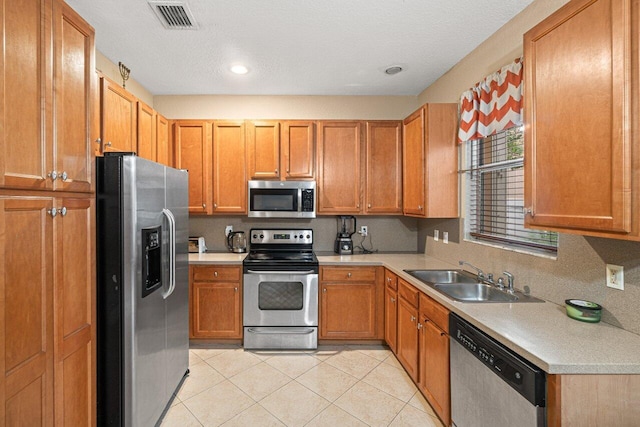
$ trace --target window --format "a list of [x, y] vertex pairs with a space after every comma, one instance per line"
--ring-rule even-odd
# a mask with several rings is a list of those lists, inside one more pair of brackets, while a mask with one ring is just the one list
[[491, 242], [505, 247], [524, 249], [529, 252], [556, 254], [557, 250], [557, 232], [524, 229], [524, 170], [523, 166], [524, 150], [524, 137], [522, 126], [508, 129], [491, 136], [467, 142], [467, 189], [466, 193], [467, 213], [467, 237], [472, 240]]

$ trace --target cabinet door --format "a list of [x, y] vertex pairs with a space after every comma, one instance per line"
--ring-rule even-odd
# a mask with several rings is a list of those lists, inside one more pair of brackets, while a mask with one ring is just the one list
[[280, 125], [278, 122], [266, 121], [252, 121], [247, 123], [247, 153], [249, 177], [252, 179], [279, 179], [281, 175], [280, 166]]
[[52, 198], [8, 198], [0, 196], [0, 343], [0, 365], [2, 372], [0, 379], [0, 424], [10, 426], [52, 425], [53, 416], [53, 290], [54, 274], [52, 241], [53, 219], [47, 212], [54, 206]]
[[55, 380], [55, 416], [56, 426], [91, 426], [96, 416], [95, 315], [95, 247], [94, 240], [95, 232], [93, 198], [56, 199], [56, 205], [62, 208], [62, 212], [54, 218], [56, 261], [54, 304]]
[[238, 282], [193, 282], [191, 294], [191, 338], [242, 338], [242, 318], [240, 304], [240, 286]]
[[281, 131], [281, 166], [284, 170], [284, 178], [287, 180], [312, 179], [315, 177], [315, 122], [298, 121], [289, 121], [282, 123]]
[[137, 152], [138, 156], [145, 158], [149, 160], [156, 161], [157, 157], [156, 134], [156, 115], [155, 110], [139, 100], [137, 103]]
[[365, 212], [372, 214], [402, 214], [402, 151], [401, 122], [367, 122], [366, 129], [366, 173]]
[[526, 216], [525, 225], [533, 227], [553, 227], [557, 229], [578, 229], [625, 233], [631, 229], [631, 166], [630, 162], [631, 132], [631, 95], [629, 81], [632, 71], [630, 2], [623, 0], [577, 0], [570, 2], [525, 34], [524, 49], [526, 72], [525, 87], [525, 207], [532, 213]]
[[54, 186], [55, 190], [90, 192], [93, 187], [93, 167], [94, 163], [91, 126], [94, 121], [92, 116], [95, 112], [92, 103], [95, 64], [94, 53], [94, 30], [74, 11], [62, 1], [56, 0], [54, 8], [55, 51], [54, 82], [55, 93], [54, 100], [55, 121], [54, 132], [54, 162], [57, 175]]
[[212, 202], [211, 179], [212, 160], [211, 149], [212, 140], [211, 135], [211, 123], [203, 121], [193, 121], [182, 120], [174, 122], [175, 161], [175, 167], [179, 169], [186, 169], [189, 173], [189, 213], [211, 214], [213, 210]]
[[417, 327], [418, 319], [418, 310], [402, 298], [399, 298], [397, 325], [398, 329], [397, 336], [397, 357], [415, 383], [418, 382], [418, 331]]
[[426, 192], [425, 209], [427, 218], [449, 218], [458, 217], [458, 148], [456, 136], [458, 128], [457, 113], [458, 105], [453, 103], [443, 104], [429, 104], [425, 106], [426, 111], [425, 115], [426, 173], [425, 184]]
[[376, 338], [376, 283], [352, 283], [348, 284], [332, 283], [322, 283], [320, 294], [320, 338], [345, 339], [371, 339]]
[[426, 216], [425, 201], [425, 146], [424, 141], [425, 111], [423, 107], [415, 112], [404, 120], [403, 127], [403, 199], [403, 213], [408, 216], [417, 216], [422, 217]]
[[50, 141], [52, 135], [51, 104], [52, 77], [50, 72], [51, 62], [51, 32], [42, 23], [51, 21], [51, 0], [36, 0], [28, 1], [0, 0], [0, 25], [3, 35], [0, 56], [0, 187], [28, 188], [33, 189], [51, 189], [53, 184], [48, 174], [53, 171], [52, 148]]
[[213, 214], [247, 214], [246, 146], [245, 141], [245, 129], [244, 122], [214, 122], [213, 139], [214, 152], [213, 157], [214, 166], [213, 189]]
[[397, 324], [398, 308], [397, 297], [398, 299], [397, 291], [393, 290], [390, 286], [385, 286], [385, 341], [389, 346], [393, 353], [397, 353]]
[[420, 375], [419, 386], [436, 413], [446, 425], [450, 425], [450, 386], [449, 363], [449, 336], [435, 325], [432, 321], [426, 318], [422, 318], [421, 324], [419, 356], [420, 354]]
[[169, 121], [163, 116], [156, 113], [156, 161], [167, 166], [173, 166], [171, 152], [172, 154], [169, 125]]
[[361, 212], [361, 122], [319, 122], [318, 152], [318, 201], [318, 213], [335, 214], [356, 214]]
[[104, 77], [101, 77], [101, 130], [102, 152], [114, 151], [119, 152], [132, 152], [136, 151], [136, 129], [137, 101], [135, 97], [120, 86]]

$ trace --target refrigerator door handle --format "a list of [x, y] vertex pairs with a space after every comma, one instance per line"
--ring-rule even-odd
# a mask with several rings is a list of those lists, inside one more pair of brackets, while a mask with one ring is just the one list
[[169, 224], [169, 253], [170, 257], [169, 262], [170, 266], [169, 271], [169, 289], [166, 293], [163, 293], [163, 298], [166, 299], [172, 294], [175, 289], [175, 268], [176, 254], [175, 241], [176, 227], [175, 218], [173, 214], [170, 210], [165, 208], [162, 212], [167, 219]]

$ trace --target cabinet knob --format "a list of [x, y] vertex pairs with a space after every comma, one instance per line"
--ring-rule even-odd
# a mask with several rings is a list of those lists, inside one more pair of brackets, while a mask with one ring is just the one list
[[112, 146], [112, 142], [110, 141], [109, 140], [106, 144], [106, 146], [111, 147]]
[[392, 297], [390, 299], [392, 303], [395, 303], [396, 301], [396, 299]]
[[202, 205], [203, 209], [206, 209], [206, 204], [203, 203]]
[[98, 138], [95, 140], [95, 144], [96, 143], [100, 144], [102, 142], [101, 139], [102, 138]]
[[325, 293], [327, 292], [327, 289], [325, 288], [324, 287], [322, 292]]
[[68, 178], [68, 173], [67, 175], [66, 171], [64, 171], [59, 174], [59, 177], [63, 182], [67, 180]]
[[278, 169], [275, 169], [275, 174], [278, 174]]
[[238, 292], [238, 287], [234, 287], [234, 291], [237, 292]]
[[52, 171], [47, 174], [48, 178], [49, 176], [54, 182], [57, 179], [58, 175], [56, 171]]
[[67, 212], [67, 208], [63, 206], [59, 210], [60, 215], [64, 217], [65, 215], [66, 217]]
[[418, 330], [422, 329], [422, 326], [424, 326], [420, 323], [417, 324], [417, 328]]
[[368, 208], [371, 208], [371, 204], [368, 204]]
[[422, 211], [423, 209], [422, 205], [418, 205], [418, 210]]
[[355, 206], [359, 209], [360, 208], [360, 204], [359, 203]]
[[47, 209], [47, 213], [53, 217], [57, 216], [58, 210], [54, 207], [48, 210]]
[[531, 215], [529, 216], [534, 217], [535, 216], [533, 211], [531, 207], [524, 207], [523, 210], [523, 214], [524, 216]]
[[289, 169], [286, 169], [286, 173], [287, 175], [291, 172], [290, 171]]
[[214, 277], [218, 277], [218, 272], [216, 271], [214, 271]]
[[213, 206], [215, 210], [217, 207], [217, 203], [213, 203], [215, 204]]
[[417, 319], [416, 318], [415, 316], [411, 316], [410, 319], [411, 322], [413, 322]]
[[352, 277], [352, 273], [350, 272], [348, 272], [347, 275], [348, 278], [351, 278]]

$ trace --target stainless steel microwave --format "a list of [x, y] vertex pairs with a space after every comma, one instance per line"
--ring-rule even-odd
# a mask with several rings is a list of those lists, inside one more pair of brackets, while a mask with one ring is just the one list
[[264, 181], [252, 180], [248, 182], [248, 217], [277, 218], [316, 218], [316, 181]]

